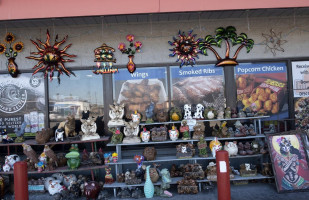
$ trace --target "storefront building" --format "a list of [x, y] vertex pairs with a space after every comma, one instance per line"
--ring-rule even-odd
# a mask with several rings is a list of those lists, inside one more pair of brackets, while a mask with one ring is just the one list
[[[73, 115], [76, 120], [80, 119], [84, 111], [89, 110], [91, 114], [100, 118], [103, 123], [97, 124], [99, 135], [108, 135], [109, 107], [114, 102], [125, 104], [127, 118], [136, 110], [140, 111], [146, 121], [146, 109], [152, 101], [156, 104], [154, 109], [167, 111], [174, 106], [182, 107], [186, 104], [203, 104], [206, 108], [211, 106], [218, 110], [223, 109], [227, 106], [240, 110], [254, 103], [258, 111], [270, 116], [260, 129], [269, 130], [269, 124], [275, 124], [277, 132], [298, 128], [307, 129], [308, 116], [299, 116], [298, 102], [309, 96], [307, 70], [309, 63], [308, 53], [309, 49], [309, 2], [305, 0], [291, 1], [262, 0], [255, 2], [245, 0], [214, 2], [200, 0], [192, 1], [157, 0], [149, 1], [136, 0], [128, 1], [57, 1], [47, 2], [38, 0], [16, 1], [2, 0], [0, 4], [0, 39], [5, 48], [0, 56], [0, 129], [7, 129], [8, 133], [14, 133], [14, 129], [20, 127], [24, 121], [29, 121], [25, 136], [34, 136], [36, 132], [45, 127], [55, 128], [60, 122], [65, 121], [68, 115]], [[238, 65], [231, 66], [215, 66], [218, 62], [215, 52], [224, 59], [227, 47], [223, 40], [221, 47], [213, 47], [213, 51], [207, 48], [207, 56], [199, 52], [194, 62], [186, 63], [180, 68], [181, 60], [177, 62], [177, 54], [173, 56], [173, 42], [183, 35], [187, 36], [192, 33], [194, 40], [205, 41], [208, 34], [215, 38], [219, 27], [234, 27], [238, 37], [243, 33], [255, 42], [251, 48], [244, 47], [237, 52], [242, 43], [229, 46], [231, 59], [235, 54]], [[73, 62], [64, 62], [65, 68], [74, 73], [68, 77], [64, 73], [57, 78], [58, 71], [44, 77], [45, 68], [34, 74], [39, 60], [25, 58], [32, 56], [41, 57], [30, 52], [38, 52], [42, 45], [38, 49], [31, 41], [46, 43], [49, 31], [51, 45], [62, 40], [68, 34], [68, 38], [58, 49], [63, 50], [66, 45], [73, 44], [65, 50], [64, 59], [71, 59]], [[115, 49], [113, 67], [118, 68], [115, 74], [94, 74], [97, 64], [94, 50], [104, 44]], [[133, 60], [137, 68], [133, 73], [129, 73], [127, 67], [129, 59], [127, 54], [120, 51], [122, 42], [128, 47], [127, 34], [135, 35], [132, 44], [141, 45], [140, 52], [135, 52]], [[8, 71], [9, 56], [5, 57], [5, 51], [11, 47], [17, 53], [15, 61], [21, 73], [17, 78], [12, 78]], [[269, 93], [265, 98], [256, 96], [261, 88], [270, 88]], [[8, 33], [12, 33], [15, 40], [11, 43], [3, 42]], [[19, 52], [15, 45], [19, 42], [23, 42], [23, 49]], [[74, 54], [77, 57], [67, 57]]]

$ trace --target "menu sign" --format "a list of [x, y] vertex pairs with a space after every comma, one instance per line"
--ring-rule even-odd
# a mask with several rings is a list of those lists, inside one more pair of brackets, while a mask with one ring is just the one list
[[293, 81], [293, 85], [294, 97], [309, 97], [309, 61], [301, 61], [297, 62], [292, 62], [292, 67]]

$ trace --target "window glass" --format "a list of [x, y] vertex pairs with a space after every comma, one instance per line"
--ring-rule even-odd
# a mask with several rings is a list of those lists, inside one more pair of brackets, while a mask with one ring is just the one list
[[224, 86], [224, 75], [222, 67], [216, 67], [213, 65], [198, 65], [193, 67], [187, 66], [180, 68], [176, 66], [170, 68], [171, 81], [172, 87], [171, 86], [172, 94], [172, 104], [179, 107], [183, 107], [184, 104], [196, 104], [200, 103], [207, 107], [212, 106], [218, 109], [221, 107], [225, 107]]
[[45, 84], [42, 75], [36, 75], [34, 76], [30, 73], [22, 73], [17, 78], [13, 78], [8, 74], [0, 75], [0, 128], [1, 130], [5, 129], [12, 136], [14, 136], [14, 129], [20, 128], [22, 123], [25, 122], [25, 136], [32, 136], [39, 130], [45, 127], [44, 121], [45, 119]]
[[64, 121], [68, 115], [74, 115], [76, 120], [79, 120], [82, 116], [83, 111], [89, 110], [91, 115], [98, 116], [103, 116], [103, 83], [102, 76], [93, 74], [92, 71], [86, 70], [82, 70], [78, 71], [74, 71], [76, 76], [71, 75], [70, 77], [65, 76], [61, 76], [61, 82], [59, 85], [56, 79], [49, 83], [49, 116], [51, 124], [49, 125], [52, 127], [58, 122]]
[[119, 69], [119, 73], [113, 74], [114, 96], [114, 100], [118, 103], [124, 103], [126, 111], [126, 118], [130, 118], [130, 116], [135, 110], [142, 114], [143, 121], [146, 120], [145, 109], [152, 101], [155, 105], [155, 109], [168, 109], [168, 103], [167, 76], [167, 72], [165, 67], [148, 67], [146, 68], [138, 68], [133, 74], [129, 73], [127, 69]]
[[287, 81], [287, 69], [285, 63], [243, 63], [238, 65], [235, 69], [237, 90], [237, 101], [238, 109], [244, 109], [250, 106], [265, 115], [270, 115], [270, 117], [265, 120], [272, 120], [288, 118], [288, 104]]

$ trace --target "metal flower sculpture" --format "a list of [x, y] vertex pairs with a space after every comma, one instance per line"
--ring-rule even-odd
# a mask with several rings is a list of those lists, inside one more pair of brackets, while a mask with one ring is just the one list
[[[127, 64], [127, 68], [130, 73], [132, 73], [136, 70], [136, 66], [134, 62], [133, 61], [134, 55], [136, 52], [140, 52], [141, 46], [142, 48], [142, 43], [140, 41], [136, 41], [133, 45], [133, 42], [135, 38], [133, 34], [130, 34], [126, 36], [127, 41], [131, 42], [130, 43], [128, 48], [125, 47], [127, 46], [123, 43], [121, 43], [118, 45], [118, 49], [123, 53], [128, 54], [129, 62]], [[134, 45], [135, 51], [133, 48]]]
[[[211, 50], [215, 55], [217, 60], [216, 66], [231, 66], [238, 65], [238, 62], [236, 60], [239, 53], [242, 48], [246, 47], [247, 51], [247, 53], [249, 53], [253, 47], [254, 43], [253, 39], [249, 39], [245, 33], [242, 33], [239, 35], [236, 34], [236, 28], [232, 26], [228, 26], [227, 28], [220, 27], [216, 29], [216, 34], [215, 36], [209, 35], [206, 36], [205, 39], [198, 43], [199, 47], [203, 54], [207, 56], [207, 49]], [[218, 53], [212, 46], [221, 47], [222, 41], [225, 41], [226, 46], [226, 50], [225, 57], [221, 58]], [[233, 57], [231, 59], [230, 56], [230, 43], [234, 46], [240, 44]]]
[[94, 50], [95, 56], [95, 60], [93, 60], [97, 63], [97, 67], [94, 68], [93, 73], [98, 74], [113, 73], [118, 72], [118, 70], [117, 68], [113, 68], [113, 63], [116, 63], [116, 58], [115, 60], [114, 55], [115, 49], [113, 48], [108, 46], [104, 43], [103, 45], [99, 47]]
[[195, 63], [195, 57], [199, 58], [197, 54], [201, 52], [200, 51], [198, 47], [199, 39], [195, 41], [196, 34], [192, 35], [193, 30], [188, 31], [188, 36], [185, 35], [185, 32], [181, 32], [179, 29], [178, 37], [180, 38], [173, 37], [174, 42], [168, 41], [168, 43], [172, 46], [176, 46], [172, 49], [169, 50], [174, 52], [168, 56], [173, 58], [176, 54], [177, 55], [177, 59], [176, 61], [177, 63], [180, 59], [181, 61], [180, 67], [181, 67], [185, 64], [188, 65], [189, 63], [192, 67]]
[[64, 65], [65, 62], [72, 62], [75, 60], [67, 59], [62, 58], [66, 56], [70, 58], [75, 57], [77, 56], [75, 55], [71, 55], [66, 53], [66, 50], [73, 44], [70, 44], [65, 47], [62, 50], [58, 47], [65, 42], [67, 41], [68, 35], [64, 37], [64, 39], [59, 42], [57, 41], [58, 37], [58, 35], [56, 35], [56, 37], [54, 45], [50, 45], [50, 35], [48, 29], [47, 32], [47, 38], [45, 43], [44, 44], [41, 40], [37, 39], [38, 43], [32, 40], [31, 41], [36, 47], [38, 51], [39, 52], [32, 52], [29, 54], [38, 55], [39, 55], [39, 57], [31, 56], [25, 58], [37, 60], [39, 62], [32, 68], [37, 70], [33, 71], [33, 75], [40, 71], [44, 71], [44, 78], [46, 78], [49, 72], [50, 74], [50, 80], [51, 82], [53, 78], [54, 70], [58, 72], [57, 78], [59, 83], [60, 83], [60, 75], [64, 73], [69, 77], [72, 73], [74, 76], [74, 73], [67, 69]]
[[17, 57], [18, 53], [22, 51], [24, 47], [23, 43], [21, 42], [17, 42], [12, 45], [12, 44], [15, 40], [15, 36], [11, 33], [7, 33], [4, 40], [6, 44], [0, 43], [0, 54], [6, 53], [5, 54], [5, 55], [8, 59], [8, 63], [7, 65], [9, 74], [14, 78], [15, 78], [18, 76], [19, 72], [17, 64], [15, 62], [15, 58]]
[[264, 45], [266, 45], [266, 49], [270, 49], [270, 50], [275, 57], [276, 55], [276, 51], [279, 51], [284, 52], [284, 50], [281, 45], [287, 43], [287, 40], [283, 40], [281, 34], [282, 36], [282, 32], [276, 33], [275, 33], [273, 29], [270, 29], [270, 34], [262, 33], [262, 36], [266, 39], [263, 42]]

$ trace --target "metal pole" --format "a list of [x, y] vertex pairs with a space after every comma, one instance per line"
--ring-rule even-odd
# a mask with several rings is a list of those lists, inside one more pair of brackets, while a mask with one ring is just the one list
[[230, 182], [229, 163], [229, 159], [228, 152], [224, 150], [222, 150], [216, 152], [216, 156], [217, 174], [217, 180], [218, 196], [218, 200], [231, 200]]
[[23, 161], [19, 162], [16, 162], [14, 165], [14, 180], [15, 200], [29, 200], [28, 185], [28, 180], [27, 167], [27, 163]]

